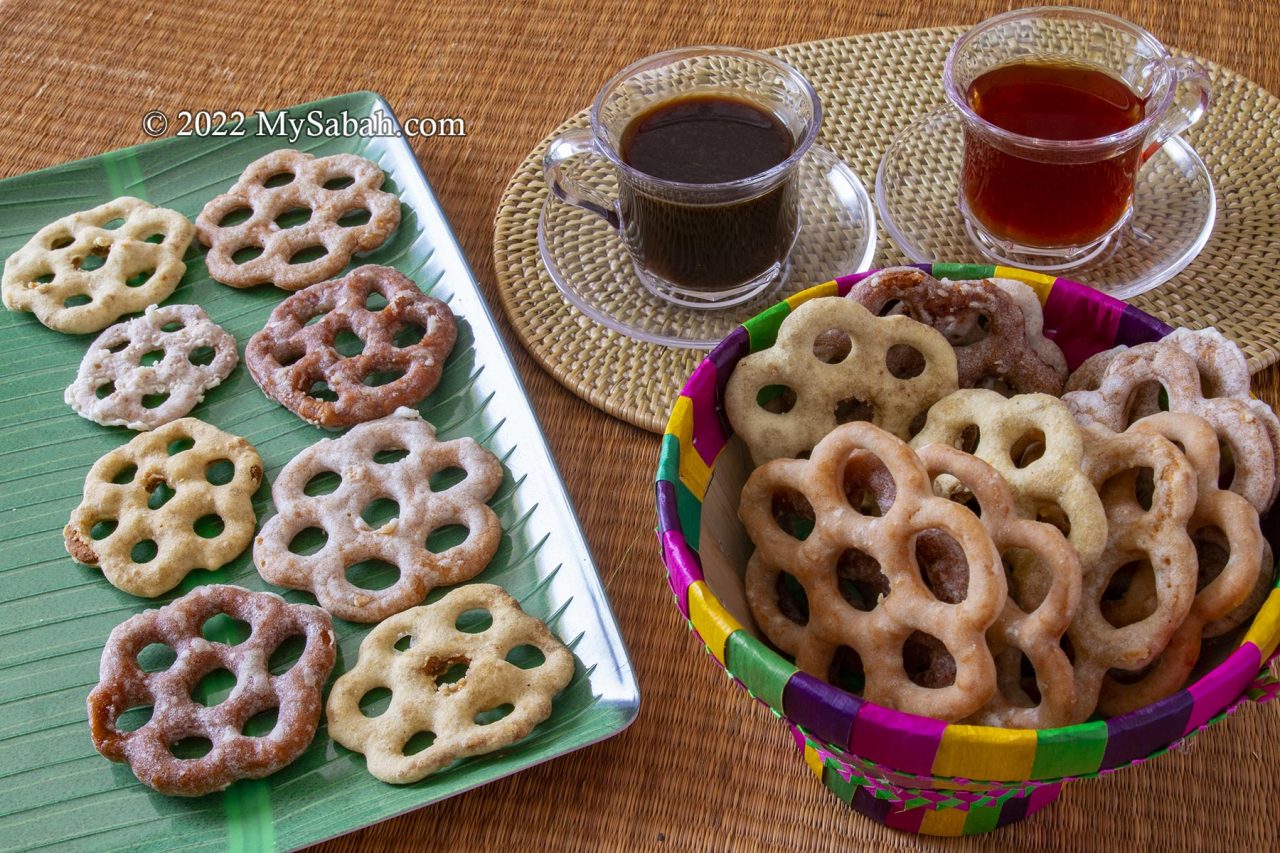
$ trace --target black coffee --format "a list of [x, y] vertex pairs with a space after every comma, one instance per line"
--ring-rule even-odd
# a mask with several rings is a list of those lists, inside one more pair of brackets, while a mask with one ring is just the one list
[[[656, 198], [639, 188], [624, 185], [620, 198], [627, 243], [647, 269], [681, 287], [693, 290], [717, 291], [746, 282], [783, 260], [796, 234], [797, 206], [793, 180], [788, 180], [750, 199], [723, 204], [683, 204], [668, 198]], [[773, 113], [748, 101], [724, 94], [686, 96], [659, 103], [633, 118], [623, 132], [620, 148], [622, 159], [633, 168], [657, 179], [695, 184], [721, 183], [755, 176], [786, 160], [795, 148], [791, 132]]]

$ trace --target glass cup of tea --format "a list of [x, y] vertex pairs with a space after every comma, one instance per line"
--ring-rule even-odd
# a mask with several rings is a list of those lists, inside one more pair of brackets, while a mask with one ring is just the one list
[[799, 165], [818, 134], [822, 115], [820, 100], [810, 83], [790, 65], [758, 52], [728, 47], [693, 47], [656, 54], [624, 68], [603, 87], [592, 104], [589, 127], [570, 131], [553, 140], [544, 158], [544, 174], [550, 190], [563, 201], [598, 214], [619, 232], [641, 282], [660, 298], [692, 308], [719, 308], [745, 301], [786, 278], [789, 255], [800, 230]]
[[1142, 164], [1170, 138], [1197, 122], [1210, 106], [1210, 86], [1206, 70], [1191, 58], [1175, 57], [1149, 32], [1114, 15], [1078, 8], [1048, 7], [1011, 11], [986, 20], [960, 37], [945, 60], [944, 85], [947, 97], [959, 112], [965, 132], [959, 203], [971, 239], [985, 255], [1013, 265], [1043, 270], [1065, 270], [1099, 256], [1131, 216], [1137, 176]]

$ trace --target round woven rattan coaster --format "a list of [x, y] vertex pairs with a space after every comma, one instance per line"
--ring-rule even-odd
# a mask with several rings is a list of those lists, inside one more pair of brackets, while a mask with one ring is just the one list
[[[1218, 194], [1217, 223], [1207, 245], [1190, 266], [1167, 283], [1132, 300], [1136, 306], [1175, 326], [1215, 326], [1242, 345], [1255, 371], [1280, 360], [1280, 218], [1276, 181], [1280, 166], [1280, 99], [1235, 73], [1208, 62], [1216, 102], [1208, 116], [1185, 136], [1206, 162]], [[644, 429], [661, 433], [677, 391], [706, 353], [700, 350], [670, 348], [637, 341], [601, 326], [572, 307], [559, 292], [540, 260], [537, 235], [538, 218], [547, 194], [540, 166], [548, 141], [568, 129], [587, 125], [585, 109], [555, 130], [523, 160], [506, 189], [495, 220], [494, 255], [500, 296], [507, 314], [526, 348], [559, 382], [592, 405]], [[937, 28], [872, 34], [781, 47], [767, 51], [794, 65], [811, 80], [823, 100], [824, 122], [819, 142], [849, 163], [870, 192], [879, 160], [892, 137], [923, 113], [942, 105], [941, 72], [947, 50], [963, 28]], [[881, 230], [873, 268], [906, 261]], [[973, 249], [959, 243], [949, 260], [969, 258]], [[818, 282], [791, 280], [786, 292], [796, 292]]]

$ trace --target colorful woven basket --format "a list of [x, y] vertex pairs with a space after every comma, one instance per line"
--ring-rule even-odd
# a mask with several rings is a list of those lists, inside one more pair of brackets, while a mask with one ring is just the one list
[[[782, 301], [738, 327], [700, 363], [677, 398], [664, 433], [656, 480], [658, 535], [675, 602], [712, 657], [746, 690], [789, 723], [808, 764], [834, 794], [860, 812], [891, 827], [929, 835], [979, 834], [1021, 819], [1055, 799], [1063, 781], [1107, 773], [1154, 757], [1222, 718], [1244, 700], [1274, 697], [1277, 686], [1265, 667], [1280, 645], [1280, 588], [1274, 589], [1236, 648], [1223, 661], [1186, 688], [1158, 703], [1108, 720], [1038, 731], [951, 724], [877, 706], [801, 671], [758, 639], [730, 610], [747, 619], [740, 601], [728, 607], [707, 582], [703, 562], [711, 551], [720, 594], [730, 591], [735, 579], [740, 593], [742, 565], [726, 569], [719, 527], [704, 544], [704, 506], [716, 467], [733, 434], [724, 412], [723, 395], [730, 374], [742, 357], [773, 345], [781, 321], [797, 306], [816, 297], [845, 295], [869, 271], [819, 285]], [[919, 266], [939, 279], [1014, 278], [1033, 286], [1044, 308], [1046, 333], [1061, 347], [1072, 370], [1088, 356], [1118, 344], [1133, 345], [1161, 338], [1173, 329], [1141, 311], [1076, 282], [1004, 267], [936, 264]], [[727, 526], [737, 522], [720, 506], [709, 523]]]

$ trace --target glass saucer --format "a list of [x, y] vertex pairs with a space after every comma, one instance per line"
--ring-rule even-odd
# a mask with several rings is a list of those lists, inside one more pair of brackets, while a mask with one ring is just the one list
[[[728, 307], [708, 309], [685, 307], [671, 303], [650, 291], [639, 279], [618, 234], [600, 217], [547, 195], [538, 222], [538, 244], [545, 269], [566, 299], [583, 313], [608, 328], [645, 342], [678, 347], [710, 349], [741, 323], [786, 296], [838, 276], [869, 269], [875, 250], [876, 237], [872, 204], [862, 184], [847, 165], [827, 149], [814, 144], [800, 165], [801, 229], [781, 281], [748, 300]], [[612, 178], [602, 170], [590, 180], [605, 192], [613, 192]]]
[[[1201, 158], [1185, 140], [1175, 137], [1163, 145], [1139, 171], [1132, 217], [1099, 253], [1067, 269], [1053, 270], [1119, 298], [1129, 298], [1162, 284], [1187, 266], [1206, 244], [1214, 225], [1216, 210], [1214, 186]], [[881, 221], [893, 242], [913, 263], [998, 261], [1017, 267], [1018, 263], [991, 254], [971, 235], [959, 209], [959, 178], [964, 137], [960, 118], [949, 105], [919, 117], [892, 140], [881, 161], [876, 177], [876, 202]]]

